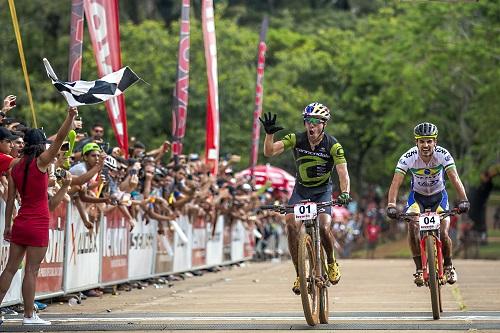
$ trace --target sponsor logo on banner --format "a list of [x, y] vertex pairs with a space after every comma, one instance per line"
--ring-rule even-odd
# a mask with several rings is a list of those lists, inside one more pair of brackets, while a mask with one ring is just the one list
[[40, 265], [36, 287], [36, 293], [44, 293], [62, 291], [64, 259], [65, 235], [65, 230], [67, 215], [67, 205], [64, 201], [52, 212], [50, 213], [49, 228], [49, 241], [47, 250], [45, 256]]
[[[119, 28], [118, 0], [86, 0], [84, 3], [85, 13], [87, 18], [89, 33], [92, 43], [99, 74], [101, 77], [118, 70], [122, 67], [121, 58]], [[128, 141], [125, 102], [124, 96], [120, 95], [106, 102], [109, 117], [113, 127], [117, 142], [124, 152], [128, 152]]]
[[107, 213], [106, 213], [104, 237], [101, 280], [104, 282], [109, 282], [127, 279], [128, 275], [128, 252], [129, 246], [128, 244], [129, 232], [126, 226], [124, 216], [118, 208], [115, 208]]

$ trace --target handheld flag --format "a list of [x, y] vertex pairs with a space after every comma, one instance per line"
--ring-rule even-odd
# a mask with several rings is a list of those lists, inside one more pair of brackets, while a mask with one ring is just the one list
[[97, 104], [108, 100], [122, 94], [124, 90], [136, 82], [140, 79], [129, 67], [125, 67], [115, 72], [109, 74], [95, 81], [80, 81], [66, 82], [60, 81], [46, 58], [43, 59], [47, 74], [56, 88], [65, 98], [70, 106], [74, 107], [82, 105]]

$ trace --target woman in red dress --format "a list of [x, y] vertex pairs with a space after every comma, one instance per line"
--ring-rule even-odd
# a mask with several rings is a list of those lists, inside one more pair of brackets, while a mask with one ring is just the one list
[[[42, 129], [31, 129], [26, 132], [23, 156], [12, 168], [9, 176], [8, 189], [8, 196], [6, 204], [5, 219], [4, 239], [11, 241], [8, 261], [5, 269], [0, 276], [0, 304], [5, 296], [24, 256], [26, 255], [25, 270], [22, 287], [22, 293], [24, 304], [24, 315], [23, 324], [33, 324], [50, 325], [50, 321], [46, 321], [40, 318], [33, 312], [35, 294], [36, 280], [40, 264], [46, 253], [48, 242], [49, 211], [48, 204], [48, 176], [47, 169], [56, 156], [64, 140], [72, 126], [74, 118], [78, 113], [76, 108], [70, 107], [65, 120], [58, 131], [55, 139], [51, 145], [46, 149], [47, 140]], [[21, 198], [20, 209], [12, 225], [12, 217], [16, 192], [19, 192]]]

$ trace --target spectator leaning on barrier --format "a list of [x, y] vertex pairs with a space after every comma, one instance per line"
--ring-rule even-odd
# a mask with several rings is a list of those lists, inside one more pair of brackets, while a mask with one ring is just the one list
[[[36, 284], [36, 280], [40, 264], [46, 253], [49, 239], [48, 231], [49, 221], [49, 212], [47, 191], [48, 187], [48, 167], [54, 159], [71, 127], [74, 118], [77, 114], [77, 109], [70, 107], [65, 120], [60, 128], [54, 141], [47, 150], [45, 146], [47, 142], [44, 132], [40, 129], [32, 129], [28, 130], [25, 137], [26, 143], [23, 153], [23, 158], [17, 161], [9, 175], [8, 196], [6, 205], [4, 239], [11, 241], [8, 262], [0, 277], [0, 303], [4, 298], [17, 271], [19, 266], [26, 254], [22, 293], [24, 304], [24, 315], [23, 324], [36, 324], [49, 325], [50, 321], [41, 320], [33, 310]], [[12, 220], [15, 199], [18, 191], [21, 197], [21, 205], [13, 225]]]

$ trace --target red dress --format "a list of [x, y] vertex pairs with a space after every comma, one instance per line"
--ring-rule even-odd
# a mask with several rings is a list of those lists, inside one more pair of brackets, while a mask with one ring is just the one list
[[26, 181], [25, 193], [22, 193], [25, 167], [27, 159], [23, 158], [20, 162], [13, 167], [11, 174], [18, 191], [21, 197], [21, 206], [12, 226], [11, 238], [11, 242], [20, 245], [43, 247], [47, 247], [49, 238], [48, 232], [49, 226], [48, 187], [48, 172], [43, 173], [39, 170], [36, 163], [36, 157], [31, 161], [28, 174]]

